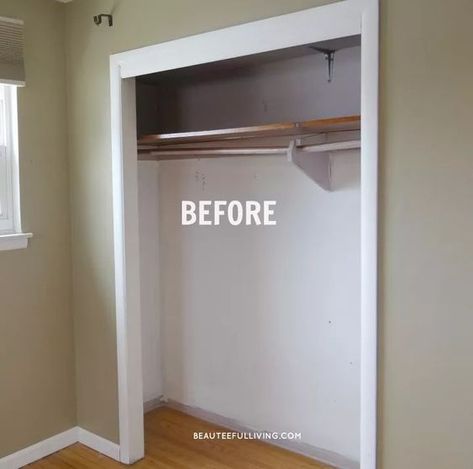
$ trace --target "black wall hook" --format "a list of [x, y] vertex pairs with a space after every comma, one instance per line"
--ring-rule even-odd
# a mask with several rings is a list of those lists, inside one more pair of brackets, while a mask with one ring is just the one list
[[103, 24], [102, 23], [103, 18], [107, 18], [108, 20], [108, 24], [110, 27], [113, 26], [113, 16], [110, 14], [101, 14], [94, 16], [94, 23], [97, 25]]

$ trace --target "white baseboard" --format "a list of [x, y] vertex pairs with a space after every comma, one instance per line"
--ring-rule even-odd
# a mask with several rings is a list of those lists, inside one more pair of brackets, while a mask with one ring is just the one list
[[78, 427], [78, 432], [77, 441], [82, 444], [92, 449], [117, 461], [120, 461], [120, 449], [119, 445], [101, 437], [88, 431]]
[[118, 445], [79, 427], [75, 427], [11, 454], [0, 459], [0, 469], [18, 469], [48, 456], [67, 447], [79, 442], [98, 452], [118, 461], [120, 460], [120, 450]]
[[164, 399], [165, 399], [163, 395], [161, 395], [157, 397], [144, 402], [143, 406], [144, 414], [145, 414], [153, 410], [163, 406], [165, 405]]
[[0, 469], [18, 469], [26, 465], [34, 462], [60, 450], [77, 442], [77, 428], [75, 427], [28, 447], [0, 459]]
[[[120, 462], [120, 449], [119, 445], [79, 427], [75, 427], [0, 459], [0, 469], [18, 469], [78, 442], [98, 452]], [[250, 432], [258, 430], [246, 426], [235, 420], [195, 407], [190, 406], [161, 397], [147, 402], [144, 406], [146, 412], [165, 405], [214, 424], [239, 432]], [[354, 469], [359, 468], [359, 464], [333, 452], [321, 449], [304, 443], [292, 441], [272, 441], [264, 440], [268, 443], [317, 460], [341, 469]]]
[[[263, 440], [267, 443], [316, 460], [322, 463], [328, 464], [339, 469], [359, 469], [359, 463], [351, 460], [339, 454], [297, 441], [283, 440]], [[241, 423], [234, 419], [228, 418], [200, 408], [186, 405], [168, 398], [164, 405], [200, 419], [226, 428], [240, 433], [259, 431], [268, 431], [266, 430], [251, 428]]]

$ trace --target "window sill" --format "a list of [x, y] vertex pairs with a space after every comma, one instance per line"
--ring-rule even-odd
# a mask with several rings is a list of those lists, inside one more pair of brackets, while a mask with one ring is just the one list
[[23, 249], [28, 246], [28, 239], [34, 235], [31, 233], [14, 233], [12, 234], [0, 234], [0, 251], [10, 250]]

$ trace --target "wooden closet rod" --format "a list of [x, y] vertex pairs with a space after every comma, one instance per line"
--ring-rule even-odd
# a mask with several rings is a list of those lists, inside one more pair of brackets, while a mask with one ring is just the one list
[[[236, 148], [214, 147], [208, 147], [210, 148], [182, 149], [139, 150], [139, 160], [165, 160], [177, 158], [186, 158], [221, 156], [246, 156], [275, 155], [286, 154], [288, 151], [288, 147], [246, 147]], [[344, 141], [329, 143], [297, 146], [298, 151], [306, 153], [313, 153], [357, 149], [361, 147], [361, 140]]]

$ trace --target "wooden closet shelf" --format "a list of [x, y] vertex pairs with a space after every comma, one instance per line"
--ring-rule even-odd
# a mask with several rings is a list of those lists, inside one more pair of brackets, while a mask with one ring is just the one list
[[360, 115], [348, 116], [304, 121], [272, 124], [256, 126], [236, 128], [174, 133], [145, 135], [138, 139], [138, 145], [151, 145], [158, 147], [170, 144], [180, 144], [202, 142], [216, 142], [234, 139], [247, 138], [287, 136], [298, 136], [334, 132], [360, 130]]

